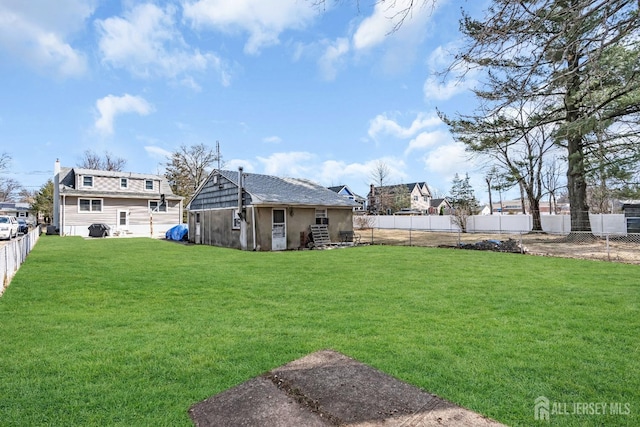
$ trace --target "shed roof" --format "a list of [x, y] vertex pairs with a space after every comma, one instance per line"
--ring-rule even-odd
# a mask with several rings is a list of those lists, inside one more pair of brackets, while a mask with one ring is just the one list
[[[251, 195], [253, 204], [304, 205], [351, 207], [357, 206], [356, 203], [334, 192], [329, 189], [309, 180], [297, 178], [282, 178], [274, 176], [248, 173], [243, 173], [243, 182], [245, 190]], [[238, 186], [238, 171], [218, 170], [220, 174]]]

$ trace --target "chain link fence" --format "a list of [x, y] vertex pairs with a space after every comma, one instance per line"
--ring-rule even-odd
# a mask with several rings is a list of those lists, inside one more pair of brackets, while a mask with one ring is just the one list
[[448, 230], [443, 231], [431, 230], [369, 228], [356, 230], [362, 244], [372, 244], [472, 249], [522, 253], [536, 255], [599, 260], [640, 264], [640, 233], [608, 233], [574, 232], [567, 234], [554, 234], [542, 232], [502, 231], [484, 231], [480, 233], [466, 233]]

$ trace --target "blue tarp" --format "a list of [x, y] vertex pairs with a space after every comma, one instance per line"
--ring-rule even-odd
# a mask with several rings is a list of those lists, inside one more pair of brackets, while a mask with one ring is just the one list
[[188, 226], [185, 224], [180, 224], [175, 226], [174, 226], [168, 230], [165, 234], [166, 239], [171, 240], [178, 241], [187, 240], [188, 232]]

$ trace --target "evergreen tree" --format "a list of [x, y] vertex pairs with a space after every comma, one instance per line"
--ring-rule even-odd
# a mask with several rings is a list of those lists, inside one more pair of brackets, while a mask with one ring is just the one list
[[453, 210], [452, 221], [465, 233], [467, 229], [466, 227], [468, 217], [476, 213], [479, 204], [474, 194], [474, 191], [470, 183], [470, 179], [467, 173], [463, 179], [456, 173], [452, 183], [449, 200]]
[[31, 210], [44, 217], [44, 223], [50, 223], [53, 216], [54, 192], [54, 186], [53, 181], [50, 179], [35, 193], [34, 200], [31, 205]]

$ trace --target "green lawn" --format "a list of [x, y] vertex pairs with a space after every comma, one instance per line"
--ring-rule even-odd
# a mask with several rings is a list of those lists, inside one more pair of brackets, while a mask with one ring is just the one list
[[[601, 262], [429, 248], [375, 246], [326, 251], [256, 253], [203, 246], [188, 246], [148, 239], [86, 239], [43, 236], [0, 300], [0, 425], [16, 425], [189, 425], [188, 406], [284, 363], [320, 349], [332, 348], [438, 395], [510, 425], [548, 425], [534, 420], [534, 402], [538, 395], [565, 404], [606, 402], [608, 415], [551, 415], [551, 425], [640, 425], [640, 267]], [[609, 415], [611, 402], [630, 409], [630, 415]]]

